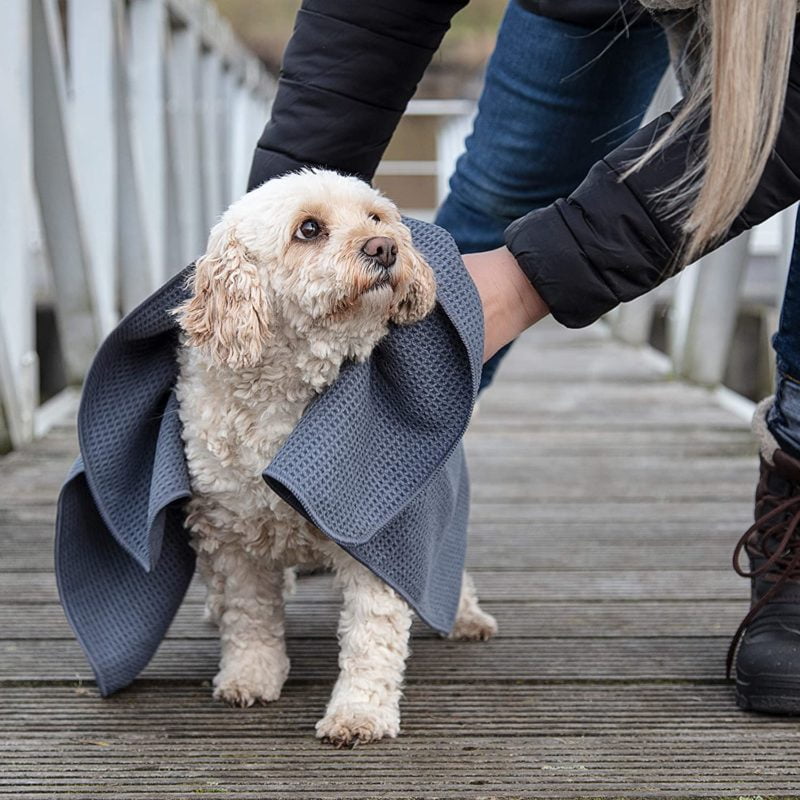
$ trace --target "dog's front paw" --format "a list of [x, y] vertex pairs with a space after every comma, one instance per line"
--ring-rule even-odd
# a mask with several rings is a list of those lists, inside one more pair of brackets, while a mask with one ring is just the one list
[[453, 628], [448, 638], [456, 640], [487, 640], [493, 637], [498, 632], [498, 625], [493, 616], [476, 607], [461, 615], [456, 620]]
[[338, 748], [376, 741], [385, 737], [394, 738], [400, 733], [400, 722], [399, 713], [396, 709], [374, 706], [364, 703], [355, 703], [338, 706], [329, 710], [324, 718], [316, 724], [316, 736], [333, 744]]
[[251, 706], [255, 703], [268, 703], [278, 699], [289, 670], [289, 659], [283, 654], [268, 653], [257, 657], [253, 656], [225, 664], [213, 680], [214, 689], [213, 694], [214, 698], [242, 708]]

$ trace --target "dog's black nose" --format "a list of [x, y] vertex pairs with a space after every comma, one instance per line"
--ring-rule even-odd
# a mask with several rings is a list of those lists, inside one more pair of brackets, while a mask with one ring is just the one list
[[397, 252], [397, 247], [395, 241], [387, 237], [374, 237], [367, 240], [362, 247], [362, 252], [377, 262], [385, 268], [389, 268], [396, 262]]

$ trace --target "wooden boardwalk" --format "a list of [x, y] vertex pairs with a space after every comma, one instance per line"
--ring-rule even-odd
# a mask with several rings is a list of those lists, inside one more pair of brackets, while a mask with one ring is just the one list
[[76, 449], [70, 421], [33, 446], [0, 461], [0, 796], [22, 798], [401, 798], [800, 797], [800, 722], [741, 713], [734, 705], [732, 686], [724, 680], [724, 658], [730, 635], [746, 610], [748, 587], [730, 569], [731, 548], [751, 518], [756, 462], [746, 423], [719, 406], [710, 393], [668, 380], [645, 354], [609, 341], [601, 328], [572, 332], [542, 325], [517, 346], [494, 390], [486, 395], [468, 438], [474, 494], [469, 562], [485, 606], [499, 621], [501, 634], [489, 644], [442, 641], [418, 625], [408, 669], [401, 738], [339, 752], [313, 739], [313, 732], [336, 674], [336, 602], [328, 575], [304, 578], [287, 614], [293, 672], [280, 701], [270, 706], [238, 711], [211, 701], [209, 685], [218, 652], [213, 631], [201, 621], [201, 589], [194, 585], [161, 651], [135, 686], [106, 701], [98, 698], [86, 664], [60, 611], [51, 566], [55, 494]]

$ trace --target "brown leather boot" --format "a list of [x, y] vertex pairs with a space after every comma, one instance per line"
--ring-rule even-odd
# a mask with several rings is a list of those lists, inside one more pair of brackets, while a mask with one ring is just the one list
[[[780, 714], [800, 714], [800, 461], [779, 448], [764, 426], [756, 419], [753, 426], [761, 436], [761, 470], [755, 498], [755, 523], [740, 539], [734, 551], [734, 568], [741, 576], [751, 578], [751, 609], [737, 630], [728, 653], [728, 676], [735, 656], [737, 705], [745, 709]], [[749, 555], [750, 569], [744, 569], [740, 564], [742, 549]], [[760, 406], [757, 415], [766, 410]]]

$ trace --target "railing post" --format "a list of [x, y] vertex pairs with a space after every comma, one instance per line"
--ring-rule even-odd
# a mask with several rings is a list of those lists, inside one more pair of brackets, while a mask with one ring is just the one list
[[109, 332], [118, 320], [117, 223], [117, 164], [115, 46], [115, 21], [117, 0], [72, 0], [67, 4], [71, 87], [70, 117], [71, 127], [70, 141], [82, 221], [91, 258], [97, 315], [103, 336]]
[[643, 346], [649, 343], [653, 321], [655, 298], [651, 295], [646, 295], [619, 306], [610, 321], [611, 330], [614, 337], [625, 343], [636, 346]]
[[115, 91], [117, 174], [117, 182], [115, 187], [117, 216], [115, 227], [117, 232], [117, 250], [119, 277], [119, 305], [123, 313], [130, 311], [162, 283], [162, 274], [157, 269], [151, 251], [152, 242], [146, 228], [147, 211], [137, 173], [130, 111], [127, 99], [130, 95], [129, 54], [125, 50], [124, 43], [129, 40], [128, 18], [124, 4], [117, 4], [115, 26]]
[[746, 232], [708, 255], [684, 271], [679, 278], [671, 315], [670, 352], [676, 374], [696, 383], [712, 386], [718, 385], [723, 379], [737, 319], [739, 293], [748, 262], [750, 233]]
[[222, 154], [221, 158], [222, 174], [222, 189], [223, 209], [236, 199], [234, 195], [233, 165], [234, 157], [234, 147], [233, 143], [235, 132], [234, 127], [234, 110], [236, 94], [236, 90], [238, 83], [235, 71], [231, 65], [227, 64], [224, 70], [222, 80], [222, 107], [225, 120], [221, 133]]
[[440, 125], [436, 140], [437, 156], [437, 204], [441, 205], [449, 193], [449, 180], [455, 170], [457, 160], [465, 149], [465, 142], [472, 130], [475, 114], [473, 113], [468, 115], [449, 117]]
[[209, 230], [224, 209], [223, 186], [224, 178], [222, 160], [222, 127], [226, 121], [222, 113], [223, 103], [223, 83], [222, 64], [220, 56], [212, 51], [203, 52], [201, 60], [201, 96], [202, 100], [201, 119], [201, 143], [203, 156], [201, 160], [204, 172], [204, 209], [204, 228]]
[[206, 227], [204, 221], [200, 155], [198, 96], [199, 80], [199, 42], [197, 32], [191, 24], [173, 31], [168, 58], [169, 113], [168, 118], [171, 175], [176, 205], [176, 215], [178, 226], [178, 261], [172, 266], [177, 270], [200, 255], [205, 239]]
[[33, 436], [33, 414], [38, 392], [38, 367], [35, 346], [33, 279], [28, 250], [31, 173], [31, 125], [32, 87], [30, 61], [30, 0], [8, 0], [0, 6], [0, 94], [3, 98], [4, 114], [13, 124], [0, 125], [0, 148], [5, 155], [0, 161], [0, 239], [3, 243], [3, 287], [0, 293], [0, 400], [3, 412], [0, 416], [0, 448], [5, 450], [8, 445], [19, 446]]
[[144, 201], [142, 208], [150, 258], [157, 285], [168, 277], [167, 236], [167, 159], [165, 71], [165, 47], [167, 31], [167, 13], [164, 0], [131, 0], [129, 11], [129, 57], [128, 61], [130, 121], [134, 173]]
[[248, 90], [245, 81], [241, 80], [234, 83], [231, 107], [230, 164], [230, 174], [229, 195], [233, 201], [243, 195], [247, 187], [247, 180], [252, 158], [252, 144], [255, 140], [250, 126], [250, 122]]
[[33, 159], [34, 178], [41, 211], [42, 227], [56, 290], [55, 307], [69, 381], [78, 383], [82, 379], [100, 339], [101, 326], [97, 314], [96, 291], [80, 211], [68, 138], [69, 132], [66, 116], [66, 98], [59, 12], [52, 0], [34, 0], [31, 5], [32, 13]]

